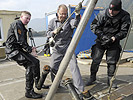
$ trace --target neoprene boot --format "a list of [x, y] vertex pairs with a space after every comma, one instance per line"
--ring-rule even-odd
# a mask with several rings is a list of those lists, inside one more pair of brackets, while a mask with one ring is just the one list
[[95, 75], [91, 75], [89, 80], [86, 84], [86, 86], [88, 86], [94, 84], [96, 80], [96, 75], [94, 74]]
[[25, 72], [26, 78], [26, 85], [25, 89], [26, 89], [25, 97], [30, 98], [37, 99], [38, 98], [42, 98], [42, 95], [34, 92], [33, 86], [34, 82], [32, 70], [32, 67], [30, 66], [28, 66], [26, 70], [26, 74]]
[[98, 70], [99, 66], [99, 64], [100, 63], [96, 62], [93, 61], [91, 65], [90, 71], [91, 73], [90, 78], [87, 83], [86, 86], [88, 86], [94, 84], [96, 80], [96, 74]]
[[25, 97], [30, 98], [36, 99], [44, 97], [42, 95], [35, 92], [34, 92], [33, 88], [32, 90], [26, 90]]
[[[107, 85], [110, 86], [110, 84], [112, 77], [108, 77], [107, 81]], [[113, 82], [112, 84], [112, 88], [119, 88], [116, 86], [118, 85]]]
[[43, 71], [40, 77], [36, 77], [34, 78], [35, 82], [35, 87], [39, 90], [41, 90], [41, 88], [45, 89], [49, 89], [49, 86], [47, 85], [48, 86], [44, 85], [45, 80], [47, 76], [50, 71], [50, 67], [47, 65], [46, 64], [43, 68]]
[[42, 88], [45, 89], [49, 89], [51, 85], [44, 85], [43, 83]]
[[[114, 73], [116, 69], [116, 64], [108, 64], [107, 68], [108, 66], [108, 73], [107, 84], [109, 87], [111, 83], [110, 83], [112, 78], [114, 75]], [[114, 82], [113, 80], [112, 87], [113, 88], [117, 88], [117, 86]]]
[[50, 89], [48, 88], [51, 86], [47, 85], [42, 84], [42, 86], [38, 88], [38, 82], [39, 82], [38, 78], [36, 78], [34, 79], [35, 83], [35, 86], [39, 91], [41, 88], [46, 89]]

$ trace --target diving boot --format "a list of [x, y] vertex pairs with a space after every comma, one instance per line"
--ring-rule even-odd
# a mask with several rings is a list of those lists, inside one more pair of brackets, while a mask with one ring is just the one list
[[42, 88], [45, 89], [49, 89], [51, 85], [44, 85], [43, 83]]
[[90, 77], [89, 81], [86, 83], [86, 87], [87, 86], [94, 84], [95, 84], [96, 78], [95, 74], [94, 76], [90, 76]]
[[49, 89], [50, 87], [50, 85], [46, 85], [42, 84], [40, 88], [40, 83], [38, 86], [38, 80], [35, 80], [35, 87], [39, 90], [41, 90], [41, 88], [44, 89]]
[[36, 99], [44, 97], [42, 95], [35, 92], [34, 92], [33, 88], [32, 90], [26, 90], [25, 97], [30, 98]]
[[[107, 85], [110, 86], [110, 84], [112, 77], [108, 77], [107, 81]], [[112, 82], [112, 88], [116, 88], [114, 89], [118, 88], [117, 84], [115, 84], [112, 80], [113, 84]]]

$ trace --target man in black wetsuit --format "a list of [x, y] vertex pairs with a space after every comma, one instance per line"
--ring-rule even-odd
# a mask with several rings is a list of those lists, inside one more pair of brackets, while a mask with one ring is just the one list
[[[108, 79], [107, 84], [110, 85], [110, 80], [114, 75], [114, 73], [116, 69], [116, 65], [119, 59], [121, 50], [120, 40], [124, 39], [126, 36], [128, 32], [129, 27], [131, 23], [130, 16], [130, 14], [126, 11], [122, 9], [122, 4], [121, 0], [112, 0], [109, 6], [110, 7], [106, 9], [104, 13], [100, 13], [94, 20], [91, 25], [91, 29], [93, 33], [97, 35], [96, 44], [92, 46], [92, 61], [93, 59], [90, 70], [91, 74], [90, 73], [90, 78], [86, 85], [90, 85], [94, 83], [96, 79], [96, 73], [98, 72], [99, 66], [100, 63], [105, 52], [106, 52], [107, 70]], [[113, 84], [114, 87], [117, 87], [115, 86], [117, 85]]]
[[23, 11], [21, 14], [20, 21], [19, 19], [14, 21], [10, 26], [9, 31], [8, 29], [8, 34], [6, 42], [5, 41], [6, 47], [6, 53], [8, 58], [13, 60], [17, 62], [20, 65], [25, 67], [26, 71], [25, 75], [26, 77], [26, 88], [25, 86], [26, 91], [25, 96], [28, 98], [32, 98], [36, 99], [38, 98], [42, 98], [42, 95], [35, 92], [34, 91], [33, 87], [34, 81], [38, 81], [40, 77], [40, 64], [39, 60], [35, 58], [36, 54], [36, 48], [34, 47], [29, 46], [27, 42], [27, 29], [25, 27], [29, 22], [31, 18], [31, 16], [30, 12], [26, 11]]

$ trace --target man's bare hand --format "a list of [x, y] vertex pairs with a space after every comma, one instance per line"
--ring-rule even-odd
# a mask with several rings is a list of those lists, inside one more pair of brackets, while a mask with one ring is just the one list
[[36, 50], [36, 47], [32, 47], [32, 51], [31, 54], [36, 57], [38, 57]]
[[81, 2], [76, 6], [75, 10], [75, 14], [78, 15], [80, 14], [80, 10], [82, 9], [82, 2]]
[[115, 37], [114, 36], [110, 38], [114, 41], [113, 42], [115, 41]]
[[58, 34], [62, 29], [62, 27], [59, 27], [55, 29], [53, 33], [56, 34]]

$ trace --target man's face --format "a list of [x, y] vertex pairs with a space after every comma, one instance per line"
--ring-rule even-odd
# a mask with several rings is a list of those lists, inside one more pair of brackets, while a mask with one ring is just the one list
[[21, 20], [24, 25], [27, 25], [29, 22], [31, 18], [31, 16], [27, 14], [22, 14], [21, 16]]
[[116, 11], [109, 9], [109, 12], [110, 16], [114, 16], [118, 14], [120, 11]]
[[62, 7], [58, 10], [57, 15], [58, 13], [58, 19], [60, 22], [64, 22], [67, 17], [67, 9], [63, 7]]

